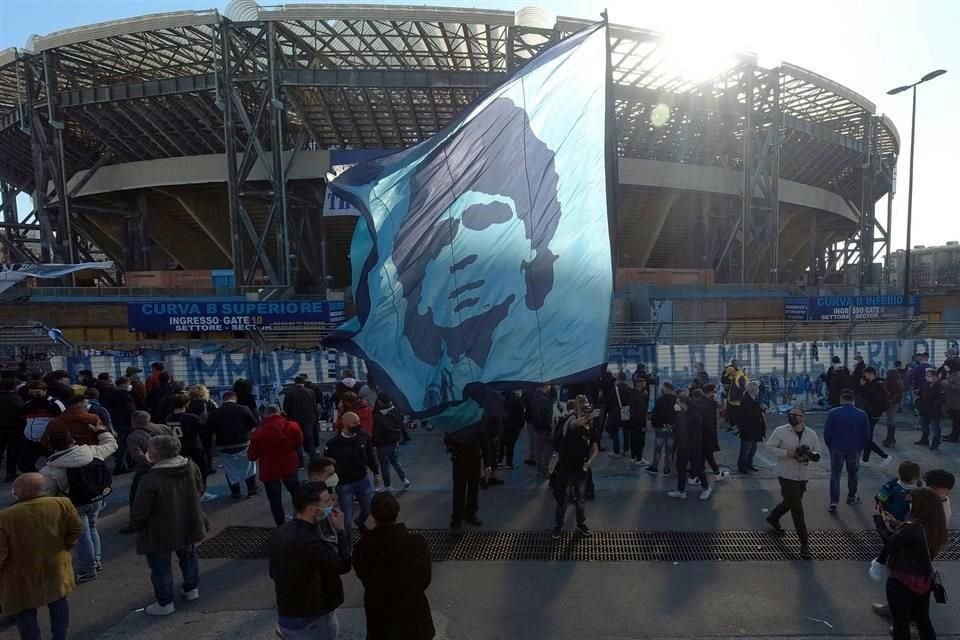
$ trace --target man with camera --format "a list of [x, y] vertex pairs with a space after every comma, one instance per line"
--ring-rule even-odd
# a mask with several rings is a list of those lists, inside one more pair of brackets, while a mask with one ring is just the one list
[[767, 521], [775, 535], [783, 535], [785, 531], [778, 522], [789, 510], [800, 541], [800, 557], [804, 559], [812, 559], [809, 543], [809, 537], [805, 522], [802, 500], [809, 476], [809, 462], [819, 462], [821, 456], [819, 452], [819, 439], [816, 433], [805, 425], [805, 411], [796, 405], [788, 413], [789, 424], [777, 427], [767, 441], [767, 446], [773, 450], [777, 458], [777, 473], [781, 489], [782, 500], [767, 517]]

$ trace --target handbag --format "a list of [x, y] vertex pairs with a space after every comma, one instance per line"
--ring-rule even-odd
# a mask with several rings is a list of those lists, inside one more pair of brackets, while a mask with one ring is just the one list
[[631, 410], [629, 405], [624, 406], [622, 402], [621, 397], [619, 391], [619, 386], [615, 384], [615, 391], [620, 409], [620, 418], [622, 422], [628, 422], [631, 418]]
[[931, 590], [935, 601], [939, 604], [947, 604], [947, 595], [946, 590], [942, 582], [939, 572], [933, 568], [932, 561], [929, 551], [929, 547], [925, 531], [921, 524], [921, 529], [924, 539], [924, 544], [931, 567], [933, 570]]

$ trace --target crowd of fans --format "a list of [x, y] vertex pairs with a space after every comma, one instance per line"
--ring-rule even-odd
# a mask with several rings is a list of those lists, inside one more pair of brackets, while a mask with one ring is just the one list
[[[270, 573], [276, 588], [279, 635], [284, 638], [337, 638], [336, 608], [344, 601], [340, 576], [353, 568], [364, 586], [369, 638], [432, 638], [434, 631], [425, 592], [430, 580], [430, 560], [425, 541], [399, 523], [391, 469], [405, 490], [412, 484], [399, 459], [400, 445], [410, 439], [407, 422], [386, 395], [345, 371], [331, 394], [335, 413], [325, 413], [323, 390], [300, 375], [284, 393], [282, 405], [258, 406], [249, 383], [240, 379], [215, 403], [204, 385], [185, 386], [156, 362], [142, 382], [140, 368], [130, 366], [122, 377], [84, 372], [73, 382], [66, 371], [0, 381], [0, 451], [16, 502], [0, 513], [0, 608], [15, 618], [22, 638], [39, 638], [37, 608], [47, 605], [55, 638], [65, 637], [69, 617], [66, 597], [77, 585], [96, 580], [105, 559], [96, 523], [117, 475], [131, 473], [128, 523], [120, 532], [136, 534], [136, 552], [146, 557], [156, 601], [144, 610], [158, 616], [173, 614], [178, 596], [188, 602], [200, 598], [197, 546], [210, 528], [201, 505], [218, 497], [207, 489], [208, 478], [222, 468], [231, 499], [240, 500], [265, 492], [277, 530], [271, 546]], [[825, 376], [832, 404], [821, 439], [808, 425], [799, 405], [788, 410], [788, 423], [767, 433], [767, 417], [774, 413], [744, 369], [734, 359], [714, 385], [702, 364], [687, 388], [659, 381], [641, 366], [630, 375], [608, 373], [595, 384], [559, 388], [543, 385], [503, 394], [502, 412], [443, 437], [452, 461], [452, 534], [461, 536], [463, 524], [479, 526], [479, 489], [503, 483], [494, 472], [513, 469], [523, 431], [528, 433], [524, 460], [549, 487], [556, 502], [553, 537], [562, 538], [568, 508], [574, 506], [576, 535], [590, 537], [584, 501], [596, 497], [592, 466], [601, 451], [616, 459], [627, 455], [634, 466], [652, 475], [677, 476], [670, 498], [686, 500], [688, 484], [700, 485], [699, 499], [710, 500], [714, 484], [731, 475], [717, 463], [720, 420], [740, 439], [735, 472], [748, 475], [760, 470], [753, 464], [758, 443], [765, 442], [776, 457], [782, 500], [767, 517], [773, 535], [784, 535], [779, 519], [790, 512], [805, 559], [812, 557], [802, 504], [811, 465], [820, 460], [820, 441], [826, 445], [831, 474], [829, 511], [837, 512], [842, 472], [847, 470], [847, 505], [859, 505], [858, 470], [876, 452], [884, 465], [893, 458], [874, 443], [874, 427], [887, 417], [886, 448], [897, 446], [892, 424], [907, 392], [915, 399], [921, 445], [932, 449], [960, 440], [960, 360], [951, 353], [940, 370], [928, 365], [922, 355], [908, 372], [888, 371], [884, 379], [860, 358], [852, 374], [837, 361]], [[928, 614], [930, 595], [936, 588], [931, 560], [943, 549], [953, 475], [940, 469], [926, 473], [927, 488], [921, 488], [919, 467], [908, 460], [878, 494], [876, 523], [886, 546], [876, 562], [887, 569], [887, 604], [874, 609], [893, 618], [895, 638], [908, 638], [911, 619], [924, 637], [933, 637]], [[172, 564], [175, 555], [183, 578], [179, 594], [175, 591]], [[321, 417], [331, 420], [334, 434], [321, 441]], [[940, 422], [951, 419], [954, 431], [941, 438]], [[651, 459], [645, 457], [648, 427], [653, 433]], [[290, 495], [292, 510], [284, 508], [283, 490]], [[362, 534], [354, 548], [353, 528]]]

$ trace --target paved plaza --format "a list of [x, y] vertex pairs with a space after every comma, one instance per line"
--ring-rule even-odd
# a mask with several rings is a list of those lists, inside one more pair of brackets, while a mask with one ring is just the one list
[[[868, 579], [866, 561], [813, 560], [715, 561], [510, 561], [477, 559], [435, 562], [429, 595], [439, 638], [461, 640], [530, 639], [736, 638], [885, 638], [887, 625], [870, 611], [870, 603], [883, 599], [883, 586]], [[104, 551], [104, 571], [96, 581], [79, 586], [70, 597], [72, 637], [78, 640], [273, 638], [274, 598], [266, 560], [202, 559], [200, 599], [194, 603], [177, 602], [177, 613], [164, 619], [150, 619], [139, 610], [153, 601], [146, 561], [134, 553], [134, 537], [116, 533], [125, 523], [129, 474], [115, 480], [115, 493], [100, 520]], [[596, 531], [647, 531], [670, 532], [763, 530], [765, 516], [779, 498], [772, 457], [762, 446], [756, 460], [763, 471], [750, 479], [736, 476], [718, 484], [710, 502], [670, 500], [666, 495], [676, 478], [652, 477], [623, 459], [601, 454], [596, 464], [597, 499], [587, 505], [588, 524]], [[872, 496], [906, 456], [920, 464], [923, 470], [939, 467], [960, 470], [960, 445], [947, 444], [936, 454], [911, 444], [917, 438], [906, 416], [901, 421], [894, 463], [882, 470], [875, 464], [861, 470], [862, 506], [841, 508], [835, 517], [827, 513], [828, 465], [821, 463], [813, 473], [805, 502], [810, 530], [871, 529]], [[402, 448], [401, 458], [414, 484], [400, 495], [402, 521], [417, 529], [441, 529], [449, 519], [449, 465], [440, 433], [417, 430], [412, 443]], [[521, 465], [515, 470], [497, 472], [507, 483], [481, 492], [482, 530], [544, 532], [552, 526], [553, 499], [529, 467]], [[211, 490], [222, 497], [204, 505], [212, 524], [211, 537], [231, 526], [269, 527], [272, 523], [264, 495], [241, 501], [231, 500], [221, 472], [211, 478]], [[352, 573], [345, 577], [346, 602], [339, 613], [345, 639], [364, 639], [361, 585]], [[933, 618], [939, 637], [960, 636], [960, 616], [954, 606], [932, 605]], [[960, 594], [960, 563], [946, 560], [938, 564], [949, 594]], [[721, 464], [732, 462], [738, 442], [732, 434], [721, 434]], [[601, 541], [564, 539], [563, 544], [591, 545]], [[812, 415], [811, 425], [821, 433], [822, 415]], [[796, 541], [787, 516], [788, 544]], [[13, 628], [4, 627], [0, 636], [12, 638]]]

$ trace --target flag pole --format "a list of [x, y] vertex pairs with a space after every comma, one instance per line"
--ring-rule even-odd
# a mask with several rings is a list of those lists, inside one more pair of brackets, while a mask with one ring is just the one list
[[605, 36], [606, 63], [605, 76], [606, 80], [605, 93], [605, 153], [606, 195], [608, 230], [610, 244], [612, 276], [615, 288], [617, 269], [620, 263], [619, 248], [616, 241], [619, 221], [617, 196], [619, 180], [618, 163], [618, 142], [616, 126], [615, 98], [614, 91], [612, 55], [609, 33], [609, 21], [607, 8], [601, 14], [603, 19]]

